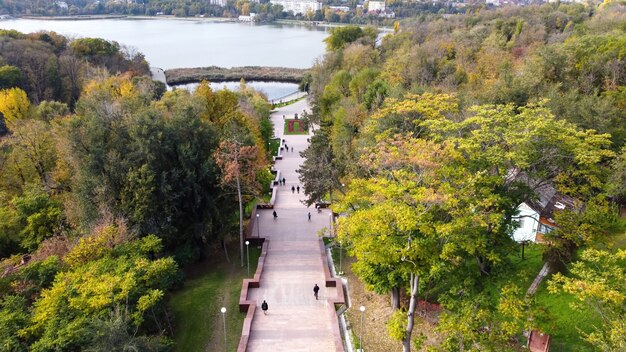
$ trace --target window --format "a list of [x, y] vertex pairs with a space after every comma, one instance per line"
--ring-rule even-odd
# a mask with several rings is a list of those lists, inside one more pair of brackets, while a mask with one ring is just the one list
[[538, 231], [538, 232], [543, 234], [547, 234], [554, 230], [554, 227], [549, 226], [544, 224], [540, 224]]
[[518, 225], [519, 223], [518, 227], [520, 228], [524, 228], [524, 223], [525, 219], [524, 218], [520, 218], [519, 220], [518, 218]]

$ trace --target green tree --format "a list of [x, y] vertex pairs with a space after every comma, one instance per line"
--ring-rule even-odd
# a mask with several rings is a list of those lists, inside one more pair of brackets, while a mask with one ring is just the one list
[[600, 317], [601, 325], [595, 327], [595, 331], [583, 335], [584, 339], [600, 351], [617, 351], [626, 349], [626, 251], [620, 249], [614, 253], [605, 250], [587, 249], [582, 252], [580, 260], [570, 265], [570, 275], [555, 274], [548, 284], [550, 293], [565, 292], [573, 295], [577, 298], [573, 305], [573, 309], [580, 309], [584, 306], [590, 307], [592, 311]]
[[348, 44], [356, 41], [362, 38], [369, 40], [372, 44], [375, 40], [377, 35], [376, 31], [369, 28], [365, 29], [365, 30], [358, 26], [351, 25], [349, 26], [344, 26], [331, 28], [330, 36], [324, 40], [326, 43], [328, 50], [332, 51], [341, 49]]
[[17, 67], [9, 65], [0, 66], [0, 89], [6, 89], [15, 87], [19, 86], [22, 79], [22, 74], [21, 70]]

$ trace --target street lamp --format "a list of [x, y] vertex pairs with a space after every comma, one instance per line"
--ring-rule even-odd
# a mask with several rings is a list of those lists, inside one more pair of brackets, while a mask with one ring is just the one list
[[333, 237], [333, 215], [331, 210], [331, 213], [329, 215], [329, 236], [332, 237]]
[[224, 333], [224, 351], [226, 352], [227, 350], [227, 340], [226, 327], [226, 323], [225, 318], [226, 308], [224, 307], [222, 307], [220, 311], [221, 311], [223, 319]]
[[340, 276], [343, 275], [342, 266], [342, 243], [343, 242], [339, 241], [339, 248], [340, 246], [339, 255], [339, 273], [338, 273]]
[[360, 338], [359, 342], [360, 344], [360, 348], [361, 352], [364, 350], [363, 347], [362, 341], [363, 331], [363, 322], [364, 318], [365, 306], [360, 306], [359, 310], [361, 311], [361, 321]]
[[260, 216], [257, 212], [256, 216], [257, 224], [257, 238], [260, 238], [260, 234], [259, 236], [260, 230], [259, 220], [260, 222]]
[[249, 278], [250, 274], [250, 265], [249, 250], [249, 246], [250, 242], [249, 241], [245, 241], [246, 246], [247, 262], [247, 275]]

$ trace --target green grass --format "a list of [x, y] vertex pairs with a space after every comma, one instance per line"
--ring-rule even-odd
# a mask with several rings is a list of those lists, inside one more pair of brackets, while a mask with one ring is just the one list
[[296, 99], [280, 103], [277, 103], [273, 104], [273, 108], [278, 108], [290, 105], [303, 99], [306, 98], [306, 95]]
[[606, 243], [606, 247], [610, 249], [622, 249], [626, 248], [626, 218], [619, 218], [615, 223], [611, 224], [611, 226], [607, 228], [608, 234]]
[[270, 156], [274, 156], [278, 154], [278, 149], [280, 146], [280, 139], [278, 138], [274, 139], [270, 139], [269, 144], [268, 151], [270, 154]]
[[[174, 315], [175, 325], [175, 351], [205, 351], [208, 345], [210, 350], [219, 351], [224, 351], [224, 341], [222, 316], [220, 310], [222, 306], [227, 307], [226, 318], [226, 323], [228, 351], [236, 350], [241, 335], [241, 331], [245, 315], [238, 310], [239, 297], [243, 279], [248, 276], [246, 267], [239, 267], [239, 257], [231, 256], [231, 263], [200, 263], [191, 269], [192, 273], [182, 289], [174, 293], [169, 304]], [[250, 247], [250, 275], [254, 274], [260, 253], [260, 248]], [[215, 337], [218, 341], [210, 341], [211, 337]]]
[[[308, 134], [308, 130], [304, 128], [304, 125], [302, 120], [290, 119], [286, 119], [284, 123], [284, 134], [287, 135], [299, 135]], [[289, 123], [290, 121], [294, 121], [294, 131], [290, 132], [289, 129]]]
[[570, 304], [576, 299], [571, 295], [567, 294], [552, 294], [547, 291], [547, 285], [545, 280], [541, 285], [535, 296], [536, 303], [538, 311], [538, 318], [536, 322], [539, 328], [551, 335], [552, 341], [550, 350], [553, 352], [580, 351], [593, 351], [590, 345], [583, 341], [579, 330], [586, 332], [591, 332], [594, 324], [600, 324], [598, 316], [588, 308], [581, 311], [573, 309]]

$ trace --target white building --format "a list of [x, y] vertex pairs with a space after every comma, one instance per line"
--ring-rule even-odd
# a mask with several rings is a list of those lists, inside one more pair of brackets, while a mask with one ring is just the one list
[[246, 22], [253, 22], [256, 16], [256, 13], [249, 13], [251, 14], [247, 16], [241, 15], [238, 18], [239, 21]]
[[368, 4], [367, 9], [368, 7], [368, 11], [379, 11], [381, 12], [385, 11], [386, 8], [385, 3], [384, 1], [369, 1]]
[[328, 7], [332, 10], [343, 12], [349, 12], [350, 10], [351, 9], [347, 6], [330, 6]]
[[544, 185], [535, 190], [537, 197], [536, 199], [523, 203], [517, 208], [519, 214], [514, 218], [518, 223], [518, 227], [514, 232], [512, 236], [516, 242], [528, 241], [537, 242], [546, 242], [544, 235], [554, 230], [557, 226], [553, 218], [556, 211], [574, 207], [574, 202], [572, 198], [565, 196], [559, 194], [553, 186], [549, 185]]
[[227, 5], [227, 0], [211, 0], [208, 2], [212, 5], [216, 5], [221, 6], [223, 7]]
[[291, 11], [295, 14], [305, 14], [309, 12], [309, 11], [314, 12], [322, 9], [322, 3], [318, 1], [312, 0], [271, 0], [270, 3], [274, 5], [283, 5], [283, 11], [287, 12]]

